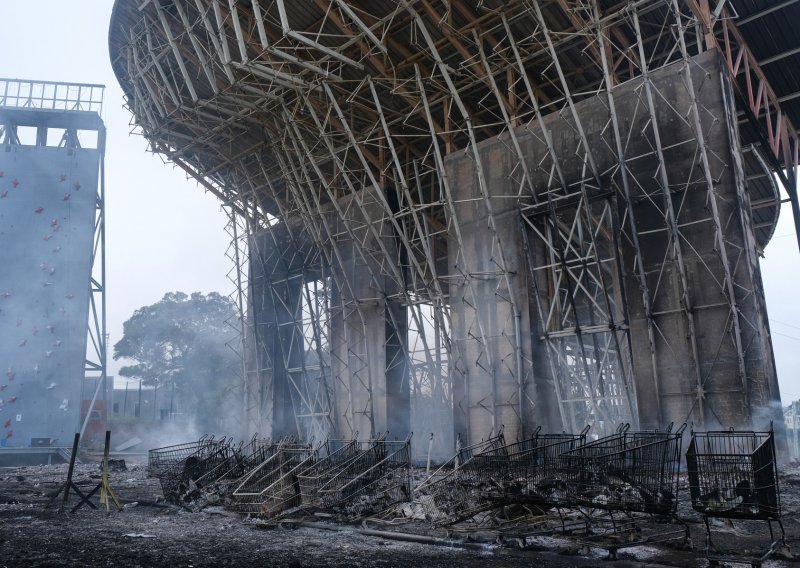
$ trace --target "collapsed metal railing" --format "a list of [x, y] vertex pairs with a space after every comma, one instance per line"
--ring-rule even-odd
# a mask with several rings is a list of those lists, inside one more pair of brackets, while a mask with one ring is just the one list
[[[774, 433], [771, 427], [768, 432], [734, 431], [693, 432], [686, 456], [691, 500], [693, 509], [702, 514], [706, 528], [706, 554], [713, 549], [709, 519], [713, 517], [735, 519], [763, 520], [768, 522], [771, 544], [770, 549], [761, 560], [769, 556], [780, 546], [785, 544], [785, 534], [781, 518], [781, 508]], [[776, 540], [772, 525], [776, 521], [781, 531], [780, 539]]]

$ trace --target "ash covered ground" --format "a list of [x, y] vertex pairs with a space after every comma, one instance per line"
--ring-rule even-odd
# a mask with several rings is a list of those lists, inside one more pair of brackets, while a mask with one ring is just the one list
[[[469, 543], [470, 549], [399, 541], [392, 538], [359, 534], [364, 525], [335, 524], [324, 519], [313, 519], [328, 529], [301, 527], [294, 523], [278, 524], [240, 517], [214, 505], [196, 513], [158, 501], [161, 491], [157, 480], [147, 477], [145, 465], [128, 462], [127, 469], [110, 473], [110, 484], [125, 506], [122, 512], [89, 509], [86, 505], [74, 513], [59, 511], [60, 497], [48, 508], [49, 498], [66, 478], [67, 465], [37, 466], [0, 469], [0, 567], [99, 566], [131, 567], [280, 566], [292, 567], [481, 566], [553, 566], [666, 565], [686, 568], [708, 564], [702, 554], [705, 532], [701, 517], [682, 504], [679, 516], [691, 532], [690, 548], [681, 540], [666, 544], [646, 544], [620, 550], [616, 561], [608, 561], [608, 551], [579, 542], [580, 537], [551, 534], [529, 538], [507, 538], [499, 545], [497, 531], [489, 529], [476, 531], [468, 540], [465, 532], [434, 528], [421, 521], [398, 524], [368, 523], [370, 529], [419, 534]], [[716, 545], [741, 557], [758, 555], [768, 547], [770, 537], [765, 523], [745, 522], [728, 523], [712, 520]], [[785, 468], [781, 476], [783, 514], [787, 542], [795, 554], [800, 553], [800, 468]], [[97, 463], [77, 464], [74, 479], [85, 493], [99, 483], [100, 471]], [[644, 534], [681, 530], [682, 525], [650, 523]], [[800, 560], [772, 559], [764, 566], [800, 566]], [[73, 495], [70, 499], [71, 507], [79, 500]]]

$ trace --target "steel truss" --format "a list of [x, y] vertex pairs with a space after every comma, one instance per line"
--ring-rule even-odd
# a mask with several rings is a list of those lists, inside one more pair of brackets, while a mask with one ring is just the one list
[[[238, 289], [248, 297], [248, 417], [308, 437], [374, 435], [392, 421], [392, 388], [412, 392], [413, 423], [449, 439], [443, 422], [422, 410], [437, 405], [454, 408], [455, 429], [475, 441], [506, 427], [506, 436], [523, 438], [541, 422], [578, 432], [588, 422], [602, 433], [621, 421], [725, 423], [740, 412], [766, 412], [778, 397], [756, 252], [770, 239], [772, 225], [754, 229], [749, 208], [767, 166], [792, 181], [798, 159], [795, 132], [726, 12], [692, 0], [452, 2], [412, 0], [375, 4], [345, 0], [292, 3], [282, 0], [173, 0], [118, 3], [111, 36], [112, 58], [137, 124], [157, 150], [228, 202], [244, 220], [250, 260], [248, 279], [241, 257]], [[722, 82], [720, 103], [706, 106], [707, 80], [698, 62], [706, 50], [719, 47], [729, 73], [746, 66], [744, 81]], [[765, 137], [742, 159], [736, 114], [743, 100]], [[668, 359], [682, 355], [690, 381], [674, 378]], [[285, 396], [291, 416], [275, 417], [275, 399]], [[508, 173], [500, 184], [488, 140]], [[775, 186], [766, 182], [764, 204], [776, 205]], [[708, 141], [726, 137], [729, 150], [722, 155]], [[672, 165], [687, 155], [689, 168]], [[751, 74], [760, 82], [756, 99]]]

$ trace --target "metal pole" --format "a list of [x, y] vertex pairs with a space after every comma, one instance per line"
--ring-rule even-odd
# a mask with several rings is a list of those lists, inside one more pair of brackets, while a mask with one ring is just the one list
[[792, 404], [792, 430], [794, 441], [794, 459], [800, 459], [800, 447], [798, 447], [797, 424], [797, 408], [799, 404], [800, 406], [800, 401], [795, 400]]

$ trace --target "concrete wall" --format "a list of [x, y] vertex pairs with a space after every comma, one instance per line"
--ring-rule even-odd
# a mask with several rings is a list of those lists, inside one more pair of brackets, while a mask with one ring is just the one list
[[[623, 370], [633, 374], [638, 402], [638, 420], [643, 428], [690, 421], [697, 427], [765, 428], [780, 406], [757, 258], [740, 160], [740, 152], [729, 86], [716, 52], [704, 52], [690, 63], [695, 90], [689, 91], [682, 63], [666, 67], [650, 75], [668, 180], [667, 194], [675, 211], [680, 238], [671, 241], [652, 124], [642, 79], [631, 81], [613, 89], [624, 145], [636, 224], [652, 311], [645, 314], [644, 295], [637, 273], [631, 230], [606, 94], [584, 100], [575, 105], [596, 169], [593, 173], [569, 110], [544, 117], [559, 165], [573, 190], [586, 183], [586, 194], [599, 202], [612, 200], [620, 230], [616, 244], [612, 234], [597, 232], [602, 245], [621, 260], [622, 280], [608, 272], [623, 351], [627, 346], [626, 326], [630, 326], [631, 368], [621, 355]], [[545, 259], [544, 243], [530, 232], [530, 251], [521, 246], [520, 211], [530, 207], [532, 196], [518, 197], [520, 164], [508, 135], [478, 144], [486, 190], [494, 211], [496, 234], [490, 228], [485, 201], [480, 199], [480, 173], [471, 152], [448, 156], [446, 169], [458, 206], [456, 215], [462, 226], [462, 248], [454, 237], [450, 241], [451, 304], [453, 312], [453, 336], [461, 348], [458, 363], [451, 370], [461, 392], [457, 410], [474, 437], [485, 436], [491, 427], [488, 408], [494, 403], [496, 422], [510, 428], [514, 415], [496, 405], [517, 401], [511, 389], [514, 368], [507, 364], [513, 351], [513, 310], [499, 276], [478, 277], [505, 269], [519, 311], [529, 317], [520, 346], [525, 358], [523, 423], [552, 425], [555, 373], [542, 363], [547, 349], [539, 337], [544, 327], [535, 309], [534, 282], [525, 280], [526, 253], [537, 266]], [[553, 162], [536, 121], [515, 131], [539, 198], [553, 188]], [[690, 109], [697, 100], [714, 194], [711, 198]], [[733, 282], [734, 297], [730, 299], [722, 255], [715, 239], [715, 225], [710, 198], [715, 200]], [[652, 350], [648, 337], [648, 317], [654, 328], [655, 341]], [[506, 267], [497, 266], [498, 247], [503, 249]], [[680, 272], [681, 265], [687, 281], [687, 294], [683, 295]], [[471, 273], [472, 291], [459, 279]], [[538, 294], [552, 295], [542, 280]], [[484, 323], [484, 339], [478, 335], [478, 320]], [[738, 352], [745, 367], [741, 375]]]

